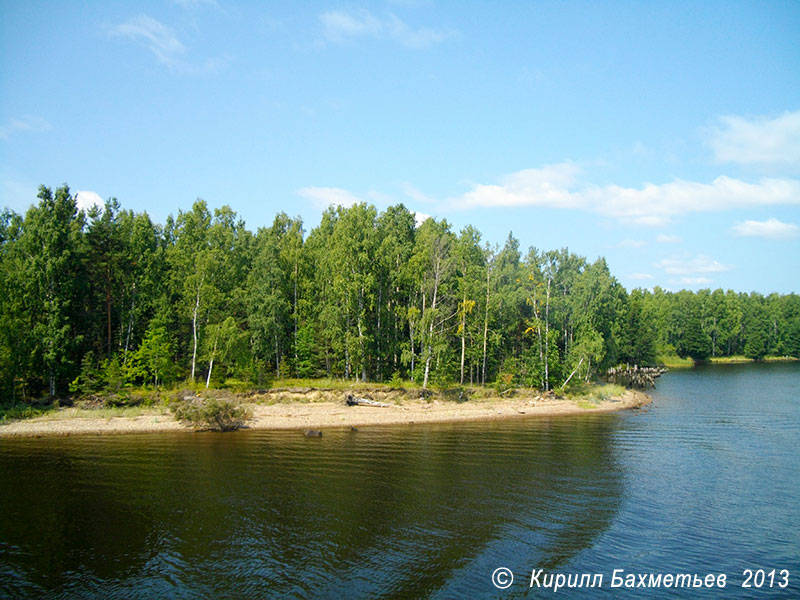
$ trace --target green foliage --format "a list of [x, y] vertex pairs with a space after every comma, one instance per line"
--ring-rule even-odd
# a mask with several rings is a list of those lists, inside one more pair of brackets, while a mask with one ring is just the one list
[[229, 431], [240, 429], [251, 416], [247, 409], [227, 400], [220, 400], [213, 398], [195, 398], [194, 400], [176, 403], [171, 406], [171, 410], [177, 419], [183, 421], [200, 430]]
[[624, 291], [602, 258], [590, 261], [565, 249], [521, 253], [519, 242], [511, 233], [500, 247], [483, 242], [479, 231], [470, 225], [455, 233], [445, 220], [428, 219], [416, 227], [414, 213], [401, 204], [380, 211], [366, 204], [326, 209], [319, 225], [306, 234], [301, 220], [282, 213], [254, 235], [229, 206], [212, 210], [201, 200], [158, 226], [145, 214], [125, 210], [112, 198], [102, 209], [80, 212], [66, 185], [53, 192], [42, 186], [36, 203], [22, 216], [4, 209], [0, 223], [0, 397], [13, 403], [44, 395], [109, 393], [121, 403], [133, 402], [130, 385], [162, 386], [183, 379], [190, 386], [270, 386], [273, 378], [325, 378], [346, 387], [357, 382], [407, 382], [417, 386], [488, 385], [554, 388], [586, 382], [618, 362], [646, 365], [683, 356], [683, 362], [741, 355], [760, 360], [768, 356], [800, 356], [800, 295], [762, 295], [719, 290], [669, 292], [661, 289]]
[[15, 420], [34, 418], [42, 415], [45, 411], [27, 404], [14, 404], [9, 406], [4, 406], [0, 405], [0, 423]]
[[712, 341], [710, 335], [704, 330], [699, 306], [697, 302], [694, 298], [690, 298], [686, 304], [683, 327], [683, 335], [679, 338], [679, 342], [676, 348], [679, 356], [684, 357], [689, 357], [696, 361], [704, 361], [711, 355], [712, 349]]
[[516, 362], [512, 357], [508, 357], [504, 362], [495, 380], [494, 385], [495, 390], [501, 394], [506, 393], [515, 387], [515, 380]]
[[110, 392], [118, 392], [126, 384], [126, 377], [125, 370], [121, 364], [116, 354], [109, 359], [103, 361], [102, 366], [102, 378], [105, 383], [105, 389]]
[[69, 391], [74, 393], [77, 392], [81, 394], [88, 394], [96, 392], [100, 390], [104, 387], [103, 374], [96, 363], [95, 357], [93, 351], [89, 351], [84, 356], [81, 363], [81, 370], [79, 375], [69, 384]]
[[150, 327], [147, 331], [140, 347], [131, 357], [127, 369], [129, 377], [143, 381], [152, 380], [154, 387], [158, 387], [159, 381], [171, 379], [173, 364], [171, 353], [171, 347], [165, 327], [156, 325]]

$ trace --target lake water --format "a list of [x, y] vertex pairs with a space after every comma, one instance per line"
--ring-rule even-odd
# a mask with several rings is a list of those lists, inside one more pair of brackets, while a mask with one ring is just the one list
[[[552, 591], [528, 587], [533, 568], [562, 574], [603, 573], [603, 588], [559, 591], [562, 596], [641, 597], [800, 598], [800, 367], [797, 363], [708, 367], [669, 373], [660, 379], [652, 408], [615, 414], [471, 424], [364, 428], [357, 432], [330, 430], [320, 439], [308, 439], [296, 432], [238, 432], [230, 434], [173, 434], [0, 440], [0, 597], [191, 598], [231, 597], [242, 598], [513, 598], [550, 596]], [[726, 573], [726, 589], [610, 589], [613, 569], [636, 573]], [[773, 588], [741, 588], [744, 569], [776, 569]], [[494, 587], [490, 576], [500, 566], [512, 570], [515, 582], [504, 591]], [[790, 571], [788, 588], [778, 588], [781, 568]]]

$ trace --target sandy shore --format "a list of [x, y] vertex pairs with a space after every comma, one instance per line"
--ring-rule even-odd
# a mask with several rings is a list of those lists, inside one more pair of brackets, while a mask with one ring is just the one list
[[[641, 407], [649, 403], [651, 399], [645, 393], [628, 390], [620, 397], [607, 400], [590, 407], [567, 399], [527, 399], [521, 398], [476, 400], [463, 403], [419, 400], [407, 401], [387, 407], [347, 406], [342, 402], [327, 401], [303, 403], [298, 402], [278, 403], [270, 405], [250, 404], [253, 417], [247, 424], [248, 429], [263, 430], [318, 429], [358, 426], [493, 420], [544, 417], [608, 412]], [[190, 431], [190, 428], [176, 421], [168, 414], [156, 414], [133, 417], [100, 418], [91, 416], [91, 410], [73, 412], [68, 418], [47, 416], [0, 425], [0, 437], [18, 436], [31, 437], [60, 435], [105, 434]]]

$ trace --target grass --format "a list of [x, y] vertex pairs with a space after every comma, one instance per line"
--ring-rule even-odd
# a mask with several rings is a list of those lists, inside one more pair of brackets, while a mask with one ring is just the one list
[[16, 404], [9, 406], [4, 406], [0, 407], [0, 423], [15, 420], [35, 418], [54, 410], [52, 407], [46, 408], [36, 408], [29, 405]]
[[626, 388], [621, 385], [608, 383], [604, 384], [589, 384], [582, 382], [568, 390], [567, 397], [574, 402], [579, 408], [586, 409], [596, 408], [598, 404], [611, 398], [619, 397], [623, 395]]
[[134, 406], [89, 408], [71, 407], [58, 408], [53, 406], [45, 408], [36, 408], [26, 405], [17, 405], [12, 407], [0, 408], [0, 422], [5, 422], [13, 420], [29, 419], [43, 417], [49, 420], [62, 420], [80, 418], [98, 418], [109, 419], [117, 417], [126, 417], [130, 418], [149, 415], [162, 415], [168, 413], [167, 407], [160, 406]]
[[[734, 355], [736, 356], [720, 357], [714, 357], [708, 360], [713, 364], [738, 364], [755, 362], [755, 360], [741, 355]], [[796, 358], [783, 356], [767, 356], [760, 360], [763, 362], [791, 362], [800, 360]]]
[[669, 368], [690, 368], [694, 366], [694, 360], [688, 357], [682, 358], [675, 354], [661, 354], [656, 356], [656, 364]]
[[49, 412], [46, 416], [51, 419], [56, 420], [78, 418], [101, 418], [108, 419], [120, 417], [132, 418], [141, 416], [160, 415], [168, 414], [168, 409], [163, 406], [122, 406], [118, 407], [80, 408], [76, 407], [66, 408]]
[[[271, 381], [268, 389], [281, 390], [262, 398], [243, 398], [237, 395], [259, 390], [258, 386], [246, 382], [229, 380], [222, 387], [206, 389], [203, 383], [176, 382], [171, 388], [128, 387], [115, 394], [101, 394], [74, 398], [75, 406], [60, 408], [57, 401], [47, 404], [42, 402], [20, 403], [9, 406], [0, 406], [0, 422], [41, 417], [55, 420], [79, 418], [91, 418], [110, 419], [120, 417], [132, 418], [149, 415], [168, 415], [175, 404], [183, 404], [186, 394], [207, 401], [257, 402], [262, 405], [289, 402], [303, 403], [330, 400], [330, 394], [322, 395], [318, 392], [389, 392], [400, 389], [411, 394], [396, 395], [395, 401], [402, 403], [404, 399], [411, 399], [422, 389], [420, 384], [408, 381], [364, 382], [331, 378], [285, 378]], [[533, 397], [542, 391], [534, 388], [520, 388], [509, 390], [510, 394], [499, 394], [493, 386], [468, 385], [460, 386], [454, 383], [449, 385], [433, 385], [429, 387], [430, 394], [427, 399], [445, 402], [459, 402], [468, 400], [474, 402], [525, 396]], [[600, 385], [582, 382], [572, 382], [565, 394], [584, 408], [590, 408], [608, 398], [622, 395], [624, 387], [611, 384]], [[290, 394], [290, 389], [310, 390], [309, 394]]]
[[[690, 368], [695, 365], [695, 361], [690, 358], [682, 358], [674, 354], [659, 354], [656, 359], [657, 364], [670, 368]], [[742, 364], [754, 362], [754, 359], [749, 358], [742, 355], [733, 355], [735, 356], [717, 357], [712, 357], [704, 362], [712, 364]], [[761, 359], [764, 362], [792, 362], [800, 359], [782, 356], [768, 356]]]
[[421, 388], [419, 384], [406, 381], [377, 383], [379, 382], [364, 382], [332, 378], [288, 378], [273, 380], [270, 385], [270, 389], [283, 388], [309, 388], [331, 390], [347, 390], [370, 389], [378, 389], [387, 390], [399, 388], [408, 389], [414, 389]]

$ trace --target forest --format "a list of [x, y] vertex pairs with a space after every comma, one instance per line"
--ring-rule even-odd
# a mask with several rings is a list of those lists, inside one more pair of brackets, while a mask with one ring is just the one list
[[278, 213], [271, 225], [252, 232], [229, 206], [210, 211], [202, 199], [159, 226], [146, 214], [123, 209], [115, 198], [100, 207], [81, 212], [67, 185], [54, 190], [40, 186], [37, 202], [22, 216], [5, 208], [0, 217], [0, 393], [6, 402], [114, 390], [130, 385], [157, 387], [182, 382], [208, 386], [242, 385], [265, 386], [276, 378], [338, 378], [368, 382], [412, 382], [420, 386], [505, 384], [552, 390], [570, 380], [589, 380], [617, 364], [653, 365], [672, 355], [697, 360], [738, 355], [758, 360], [768, 356], [800, 356], [800, 296], [714, 290], [680, 291], [626, 289], [615, 279], [602, 257], [592, 262], [565, 249], [522, 251], [511, 233], [502, 246], [487, 243], [472, 225], [455, 232], [447, 221], [429, 218], [417, 226], [414, 213], [401, 204], [380, 211], [368, 204], [327, 208], [319, 225], [307, 233], [301, 220]]

